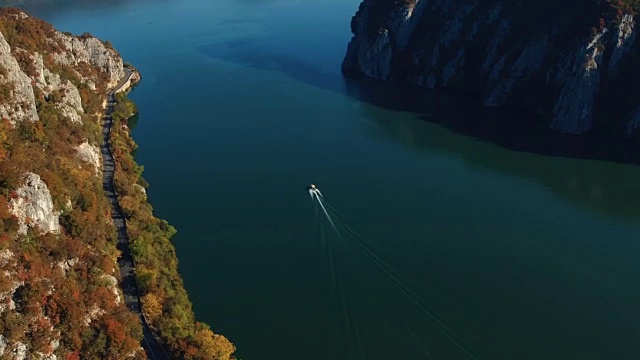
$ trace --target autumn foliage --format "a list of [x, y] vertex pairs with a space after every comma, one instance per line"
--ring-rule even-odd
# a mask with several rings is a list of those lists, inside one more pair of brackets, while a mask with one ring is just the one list
[[[110, 205], [103, 193], [101, 180], [91, 166], [79, 160], [75, 148], [80, 142], [87, 140], [96, 145], [99, 138], [99, 117], [92, 114], [83, 115], [84, 124], [76, 124], [60, 114], [55, 96], [45, 101], [43, 94], [35, 88], [36, 104], [40, 120], [36, 122], [19, 122], [13, 125], [6, 119], [0, 119], [0, 253], [5, 255], [0, 262], [0, 292], [5, 293], [0, 299], [4, 307], [13, 302], [15, 309], [6, 308], [0, 312], [0, 332], [8, 341], [5, 356], [12, 350], [17, 342], [26, 345], [29, 353], [55, 354], [58, 359], [133, 359], [146, 357], [140, 348], [142, 330], [138, 318], [116, 301], [114, 289], [104, 283], [104, 275], [119, 276], [114, 272], [117, 256], [115, 228], [107, 215]], [[25, 73], [35, 77], [32, 56], [36, 50], [43, 56], [47, 68], [71, 80], [74, 85], [80, 86], [80, 75], [90, 78], [96, 83], [97, 91], [84, 93], [84, 106], [92, 106], [97, 110], [107, 91], [105, 78], [87, 64], [74, 68], [57, 65], [49, 54], [63, 51], [58, 42], [53, 41], [55, 32], [50, 25], [31, 17], [23, 18], [18, 10], [0, 7], [0, 29]], [[17, 189], [22, 186], [26, 172], [37, 173], [50, 189], [55, 210], [60, 212], [61, 234], [44, 234], [30, 227], [26, 235], [18, 234], [18, 219], [8, 211], [12, 200], [17, 198]], [[1, 100], [11, 102], [11, 98], [5, 97]]]
[[[0, 293], [14, 294], [6, 298], [0, 296], [1, 305], [15, 304], [15, 310], [0, 311], [0, 332], [9, 342], [5, 356], [19, 342], [26, 345], [30, 353], [55, 354], [58, 359], [133, 359], [146, 357], [141, 350], [142, 330], [139, 318], [117, 301], [114, 289], [104, 278], [108, 275], [118, 276], [116, 260], [120, 254], [116, 247], [117, 237], [110, 216], [110, 205], [103, 193], [101, 181], [91, 166], [79, 160], [75, 147], [86, 140], [96, 145], [101, 141], [99, 121], [107, 91], [107, 77], [84, 62], [74, 67], [61, 65], [54, 58], [66, 50], [57, 37], [58, 33], [48, 24], [35, 18], [22, 16], [19, 10], [0, 7], [0, 31], [11, 46], [13, 55], [27, 76], [38, 77], [31, 55], [36, 51], [43, 56], [44, 67], [78, 87], [84, 111], [82, 124], [73, 123], [59, 111], [60, 94], [55, 91], [46, 96], [34, 86], [39, 121], [11, 123], [6, 119], [0, 119], [0, 256], [0, 282]], [[143, 168], [136, 163], [131, 155], [136, 146], [126, 127], [128, 117], [137, 109], [121, 94], [112, 116], [116, 123], [112, 131], [111, 147], [116, 161], [115, 183], [121, 206], [126, 214], [132, 254], [136, 264], [135, 274], [142, 294], [143, 309], [150, 324], [177, 359], [232, 359], [235, 346], [223, 336], [216, 334], [205, 324], [197, 323], [177, 269], [178, 263], [171, 239], [176, 230], [165, 221], [156, 218], [144, 195], [134, 184], [148, 186], [141, 176]], [[55, 210], [59, 212], [61, 234], [43, 234], [31, 227], [26, 235], [18, 234], [18, 220], [9, 210], [27, 171], [38, 174], [50, 190]], [[10, 101], [11, 84], [0, 80], [1, 101]], [[90, 88], [81, 78], [90, 78], [97, 88]], [[0, 65], [0, 76], [8, 70]]]

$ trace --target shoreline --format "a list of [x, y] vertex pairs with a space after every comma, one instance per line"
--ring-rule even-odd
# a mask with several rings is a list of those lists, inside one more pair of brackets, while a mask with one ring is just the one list
[[128, 77], [108, 93], [108, 107], [105, 111], [103, 130], [104, 144], [101, 148], [104, 164], [108, 166], [109, 175], [103, 169], [104, 178], [103, 185], [114, 210], [111, 216], [118, 231], [118, 248], [122, 254], [118, 260], [121, 276], [121, 287], [128, 308], [139, 317], [142, 324], [145, 350], [149, 349], [149, 359], [195, 358], [227, 360], [234, 359], [235, 346], [223, 335], [214, 333], [207, 324], [197, 321], [182, 279], [178, 270], [178, 259], [171, 239], [177, 232], [168, 222], [155, 216], [145, 190], [148, 184], [142, 176], [143, 167], [136, 162], [133, 155], [137, 145], [131, 136], [128, 120], [138, 113], [137, 106], [125, 95], [141, 81], [140, 73], [128, 63], [124, 70]]
[[124, 301], [128, 309], [139, 316], [143, 330], [143, 347], [149, 359], [171, 359], [162, 346], [159, 340], [151, 330], [142, 309], [139, 291], [134, 274], [135, 264], [131, 256], [129, 246], [129, 240], [126, 228], [126, 224], [114, 185], [115, 163], [112, 153], [110, 141], [111, 130], [113, 123], [112, 115], [114, 110], [114, 106], [117, 102], [115, 94], [121, 92], [125, 93], [141, 80], [138, 71], [125, 68], [126, 81], [122, 81], [107, 93], [107, 106], [104, 113], [102, 128], [102, 143], [100, 149], [102, 156], [103, 189], [111, 204], [113, 210], [111, 217], [118, 236], [117, 248], [122, 252], [117, 261], [120, 272], [120, 289], [124, 296]]

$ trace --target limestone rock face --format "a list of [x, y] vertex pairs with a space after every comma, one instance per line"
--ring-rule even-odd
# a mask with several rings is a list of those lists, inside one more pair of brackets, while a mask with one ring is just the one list
[[80, 114], [84, 113], [81, 98], [78, 89], [68, 80], [59, 85], [58, 90], [62, 92], [62, 98], [59, 107], [61, 110], [63, 116], [68, 116], [72, 122], [81, 123], [82, 121]]
[[100, 171], [101, 166], [101, 162], [100, 153], [98, 147], [90, 144], [86, 140], [76, 148], [78, 152], [78, 156], [81, 160], [93, 165], [96, 175], [98, 175]]
[[[82, 100], [78, 86], [85, 86], [93, 91], [97, 91], [96, 82], [97, 76], [106, 78], [106, 89], [115, 86], [125, 75], [122, 58], [115, 50], [95, 37], [89, 35], [73, 36], [53, 30], [53, 36], [48, 40], [50, 44], [61, 49], [47, 54], [46, 51], [30, 51], [16, 47], [12, 48], [0, 31], [0, 118], [6, 118], [13, 124], [23, 121], [38, 121], [37, 98], [43, 96], [49, 101], [53, 101], [60, 111], [60, 115], [68, 118], [74, 123], [82, 123], [84, 111]], [[45, 64], [44, 57], [52, 56], [54, 63], [66, 68], [69, 73], [62, 76], [52, 70], [54, 66], [49, 61], [49, 69]], [[17, 18], [27, 19], [28, 15], [21, 13], [13, 15]], [[31, 58], [33, 65], [17, 59]], [[81, 70], [92, 69], [89, 75]], [[70, 81], [69, 76], [79, 80]]]
[[[25, 284], [24, 282], [13, 280], [10, 287], [4, 292], [0, 293], [0, 314], [7, 310], [15, 310], [15, 303], [13, 300], [13, 296], [16, 289]], [[12, 250], [6, 249], [0, 252], [0, 271], [3, 271], [5, 276], [9, 277], [13, 277], [13, 274], [8, 270], [15, 268], [15, 256]], [[6, 345], [6, 338], [0, 338], [0, 355], [2, 355], [3, 350]], [[3, 340], [5, 341], [4, 346], [3, 345]]]
[[[69, 80], [62, 80], [59, 74], [51, 72], [44, 64], [42, 54], [36, 53], [31, 56], [36, 72], [34, 79], [35, 87], [42, 91], [43, 95], [50, 98], [55, 93], [59, 98], [54, 99], [56, 107], [60, 110], [60, 115], [69, 118], [72, 123], [82, 123], [82, 115], [84, 112], [82, 101], [78, 88]], [[95, 90], [95, 83], [93, 85]]]
[[4, 335], [0, 335], [0, 356], [4, 355], [5, 351], [7, 347], [8, 343]]
[[13, 359], [16, 360], [25, 360], [27, 356], [27, 351], [28, 349], [26, 345], [20, 342], [18, 342], [15, 346], [12, 352]]
[[352, 37], [342, 64], [344, 75], [361, 75], [382, 80], [399, 80], [434, 89], [456, 89], [475, 94], [489, 107], [515, 106], [539, 113], [550, 129], [563, 133], [582, 134], [597, 130], [615, 136], [637, 136], [640, 102], [640, 71], [635, 64], [640, 63], [640, 44], [637, 40], [636, 18], [629, 14], [623, 14], [614, 19], [600, 20], [609, 5], [576, 1], [587, 20], [579, 19], [570, 3], [560, 7], [552, 0], [524, 0], [520, 1], [492, 0], [409, 0], [403, 1], [363, 0], [351, 23]]
[[22, 71], [17, 61], [11, 52], [11, 48], [5, 39], [2, 33], [0, 33], [0, 118], [7, 118], [13, 124], [19, 121], [37, 121], [39, 118], [36, 108], [35, 99], [30, 77]]
[[602, 33], [598, 34], [590, 43], [574, 53], [574, 58], [569, 61], [573, 64], [568, 76], [560, 76], [560, 80], [564, 83], [562, 90], [554, 106], [554, 117], [550, 127], [561, 132], [577, 134], [587, 132], [591, 128], [593, 120], [593, 109], [600, 83], [600, 75], [598, 71], [598, 67], [602, 62], [602, 52], [596, 45], [598, 41], [605, 33], [606, 29]]
[[115, 86], [124, 76], [123, 63], [122, 59], [115, 50], [109, 48], [98, 39], [94, 37], [80, 38], [68, 36], [62, 33], [58, 33], [58, 38], [68, 51], [62, 54], [56, 55], [56, 60], [61, 63], [67, 65], [78, 65], [83, 62], [95, 67], [99, 68], [109, 76], [109, 87]]
[[10, 204], [12, 213], [18, 218], [20, 226], [18, 233], [26, 234], [28, 227], [36, 226], [43, 232], [59, 233], [60, 229], [58, 212], [54, 211], [51, 195], [47, 186], [41, 179], [39, 175], [32, 173], [27, 173], [24, 185], [16, 190], [17, 198], [11, 200]]

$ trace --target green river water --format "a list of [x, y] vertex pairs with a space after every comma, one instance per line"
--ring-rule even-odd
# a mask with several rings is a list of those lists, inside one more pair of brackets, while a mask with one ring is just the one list
[[[638, 359], [640, 355], [640, 166], [627, 164], [604, 144], [579, 159], [580, 145], [559, 139], [565, 150], [555, 151], [545, 134], [535, 140], [519, 131], [491, 134], [460, 129], [459, 123], [483, 124], [482, 110], [454, 94], [443, 95], [344, 80], [339, 67], [350, 37], [349, 22], [359, 4], [357, 0], [300, 1], [296, 0], [194, 0], [116, 1], [29, 1], [21, 6], [64, 31], [80, 33], [87, 31], [112, 42], [125, 58], [140, 70], [144, 79], [131, 95], [141, 111], [132, 135], [140, 146], [136, 156], [151, 187], [147, 190], [155, 211], [178, 229], [175, 244], [183, 277], [198, 318], [232, 339], [242, 360], [304, 359], [308, 360], [421, 359]], [[359, 242], [342, 229], [340, 238], [322, 218], [305, 187], [315, 182], [328, 202], [359, 236]], [[531, 151], [512, 151], [525, 142]]]

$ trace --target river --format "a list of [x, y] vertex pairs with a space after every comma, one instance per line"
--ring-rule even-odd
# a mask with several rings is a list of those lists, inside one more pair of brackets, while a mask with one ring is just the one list
[[[630, 152], [598, 142], [595, 151], [584, 151], [586, 144], [548, 134], [532, 137], [522, 131], [478, 132], [493, 117], [462, 96], [343, 80], [339, 67], [350, 36], [349, 23], [358, 6], [359, 0], [302, 1], [298, 0], [178, 0], [44, 1], [23, 2], [20, 6], [64, 31], [92, 33], [111, 42], [143, 75], [142, 83], [130, 94], [141, 110], [132, 134], [140, 146], [135, 158], [144, 166], [150, 200], [157, 214], [179, 229], [174, 240], [183, 277], [198, 318], [232, 339], [242, 360], [303, 359], [307, 360], [420, 359], [637, 359], [640, 346], [640, 167], [625, 163]], [[305, 189], [312, 182], [319, 186], [328, 203], [359, 237], [352, 237], [343, 227], [337, 236]]]

